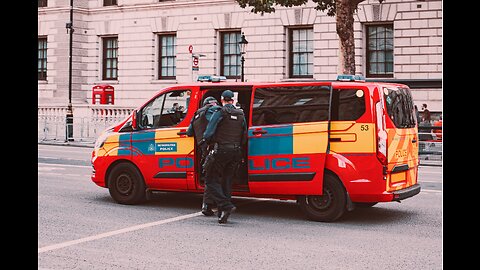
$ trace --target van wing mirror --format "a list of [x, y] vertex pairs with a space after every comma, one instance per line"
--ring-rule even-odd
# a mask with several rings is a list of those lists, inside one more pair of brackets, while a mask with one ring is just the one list
[[138, 129], [137, 122], [138, 111], [136, 110], [135, 109], [132, 113], [132, 126], [133, 130], [134, 130]]

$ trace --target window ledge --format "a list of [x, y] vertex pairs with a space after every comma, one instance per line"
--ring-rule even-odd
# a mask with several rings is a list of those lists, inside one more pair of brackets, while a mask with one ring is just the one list
[[100, 84], [107, 84], [114, 85], [119, 84], [119, 81], [117, 80], [99, 80], [101, 81], [96, 81], [93, 83], [97, 85]]
[[38, 80], [38, 84], [48, 84], [48, 80]]
[[157, 79], [155, 79], [157, 80], [151, 80], [150, 82], [153, 84], [176, 84], [178, 83], [177, 80], [171, 79], [162, 79], [164, 80], [160, 79], [161, 80]]
[[307, 81], [316, 81], [316, 79], [314, 78], [283, 78], [285, 79], [280, 79], [281, 82], [290, 82]]

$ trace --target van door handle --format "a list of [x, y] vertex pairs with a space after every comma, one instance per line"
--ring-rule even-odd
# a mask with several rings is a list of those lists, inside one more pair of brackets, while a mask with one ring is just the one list
[[416, 143], [417, 141], [418, 140], [414, 139], [413, 138], [412, 143]]
[[186, 133], [186, 130], [182, 130], [178, 132], [177, 131], [177, 135], [186, 135], [187, 131]]
[[266, 134], [268, 132], [265, 130], [253, 130], [252, 133], [254, 135], [262, 134]]

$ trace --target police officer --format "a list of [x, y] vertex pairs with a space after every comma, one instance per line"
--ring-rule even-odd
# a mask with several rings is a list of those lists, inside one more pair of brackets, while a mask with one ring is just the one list
[[[207, 154], [207, 148], [208, 146], [203, 137], [204, 132], [211, 117], [215, 111], [221, 109], [217, 100], [213, 97], [207, 97], [203, 102], [202, 107], [196, 111], [186, 132], [187, 136], [194, 136], [197, 146], [197, 148], [200, 152], [200, 164], [204, 164], [203, 163]], [[202, 213], [206, 216], [212, 216], [214, 213], [212, 209], [214, 204], [214, 202], [207, 192], [208, 180], [206, 178], [202, 206]], [[203, 172], [202, 168], [200, 171]]]
[[242, 158], [242, 147], [246, 144], [247, 132], [247, 127], [243, 111], [238, 109], [234, 106], [233, 93], [231, 90], [225, 90], [222, 94], [222, 108], [213, 114], [204, 134], [204, 139], [211, 145], [213, 145], [213, 151], [208, 154], [214, 156], [214, 160], [213, 165], [207, 170], [206, 175], [209, 182], [208, 191], [217, 205], [219, 212], [218, 223], [226, 223], [229, 216], [236, 208], [231, 201], [231, 187], [234, 173], [238, 165]]

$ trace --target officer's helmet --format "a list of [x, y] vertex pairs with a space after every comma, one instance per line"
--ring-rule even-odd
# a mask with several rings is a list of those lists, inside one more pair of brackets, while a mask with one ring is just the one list
[[211, 97], [207, 97], [203, 102], [203, 106], [206, 106], [207, 104], [218, 105], [218, 102], [214, 97], [210, 96]]

